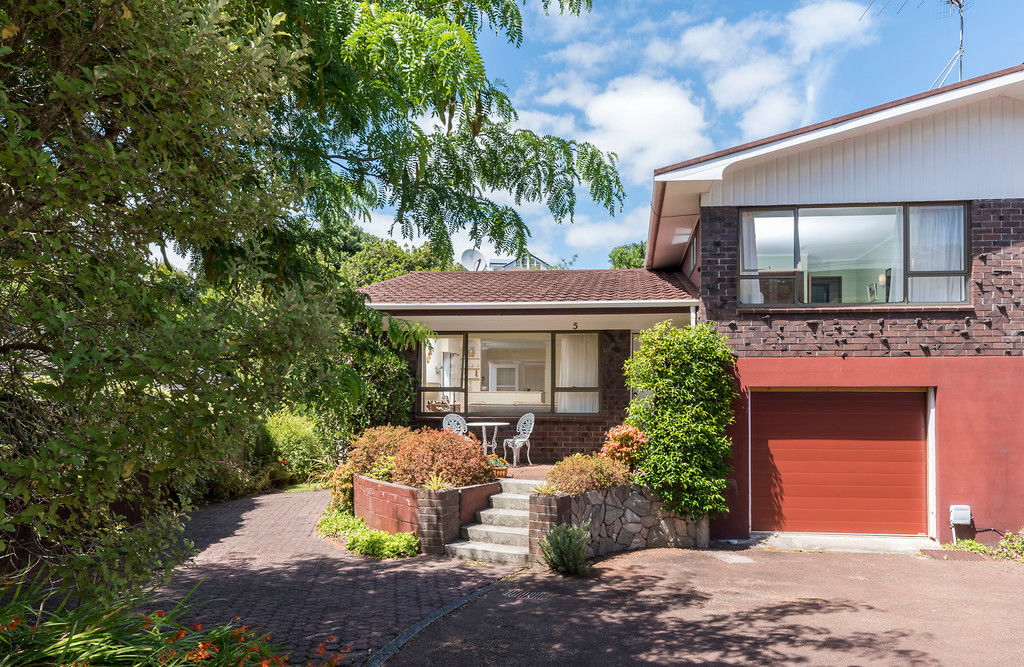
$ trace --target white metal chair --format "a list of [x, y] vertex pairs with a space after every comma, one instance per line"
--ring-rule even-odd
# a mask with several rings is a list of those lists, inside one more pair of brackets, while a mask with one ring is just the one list
[[530, 442], [529, 438], [532, 432], [535, 421], [535, 415], [532, 413], [526, 413], [518, 420], [516, 428], [517, 436], [503, 440], [503, 456], [504, 456], [506, 448], [513, 449], [513, 459], [512, 466], [516, 467], [518, 463], [519, 450], [525, 446], [528, 464], [532, 465], [529, 454], [530, 446]]
[[459, 435], [466, 436], [468, 432], [468, 426], [466, 421], [461, 415], [454, 413], [449, 413], [443, 418], [442, 427], [444, 430], [459, 434]]

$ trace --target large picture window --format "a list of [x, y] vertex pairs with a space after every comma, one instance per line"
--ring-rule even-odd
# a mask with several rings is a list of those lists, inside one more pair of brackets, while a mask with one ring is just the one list
[[816, 207], [744, 211], [741, 218], [739, 296], [741, 305], [916, 303], [957, 303], [966, 300], [967, 267], [965, 206], [959, 205], [896, 205], [853, 207]]
[[599, 409], [599, 338], [597, 333], [467, 333], [439, 335], [423, 344], [419, 357], [418, 410], [422, 413], [460, 412], [469, 414], [516, 415], [527, 413], [596, 413]]

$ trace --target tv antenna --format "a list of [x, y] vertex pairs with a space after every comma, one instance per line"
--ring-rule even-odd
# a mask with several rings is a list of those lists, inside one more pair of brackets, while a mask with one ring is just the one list
[[[965, 52], [965, 23], [964, 14], [965, 10], [974, 4], [974, 0], [937, 0], [938, 18], [958, 17], [960, 22], [959, 47], [933, 82], [929, 89], [933, 89], [946, 83], [953, 71], [958, 71], [958, 81], [963, 81], [963, 64]], [[892, 2], [892, 0], [881, 0], [881, 6], [874, 11], [874, 15], [881, 15]], [[862, 15], [861, 20], [872, 10], [878, 0], [870, 0]], [[912, 0], [902, 0], [896, 12], [898, 15]], [[925, 4], [926, 0], [918, 0], [917, 9]]]
[[470, 248], [463, 252], [460, 258], [460, 263], [467, 271], [479, 271], [486, 269], [486, 261], [484, 256], [478, 249]]
[[944, 84], [954, 69], [958, 69], [958, 81], [963, 81], [963, 62], [965, 53], [964, 46], [965, 27], [964, 10], [973, 4], [973, 0], [938, 0], [939, 17], [944, 18], [952, 16], [958, 16], [960, 25], [959, 38], [959, 47], [934, 82], [931, 87], [933, 89]]

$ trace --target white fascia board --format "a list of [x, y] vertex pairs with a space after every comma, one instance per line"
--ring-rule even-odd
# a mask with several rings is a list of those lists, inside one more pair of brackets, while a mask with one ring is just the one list
[[616, 301], [578, 301], [536, 302], [477, 302], [417, 303], [413, 302], [399, 303], [368, 302], [366, 306], [378, 310], [473, 310], [498, 309], [507, 310], [540, 309], [591, 308], [627, 309], [650, 307], [674, 307], [687, 308], [691, 306], [699, 305], [697, 299], [687, 299], [683, 300], [638, 300]]
[[655, 177], [655, 181], [721, 180], [726, 168], [740, 162], [796, 147], [801, 145], [826, 139], [871, 126], [899, 120], [903, 117], [936, 107], [963, 101], [968, 98], [982, 95], [1005, 87], [1024, 82], [1024, 72], [1017, 72], [904, 104], [853, 119], [831, 126], [808, 132], [709, 161], [662, 174]]

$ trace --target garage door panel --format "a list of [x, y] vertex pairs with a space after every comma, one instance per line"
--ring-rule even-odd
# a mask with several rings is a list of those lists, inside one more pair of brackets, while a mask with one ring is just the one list
[[899, 534], [918, 534], [926, 531], [925, 395], [913, 392], [790, 392], [752, 394], [751, 459], [752, 529], [757, 530]]

